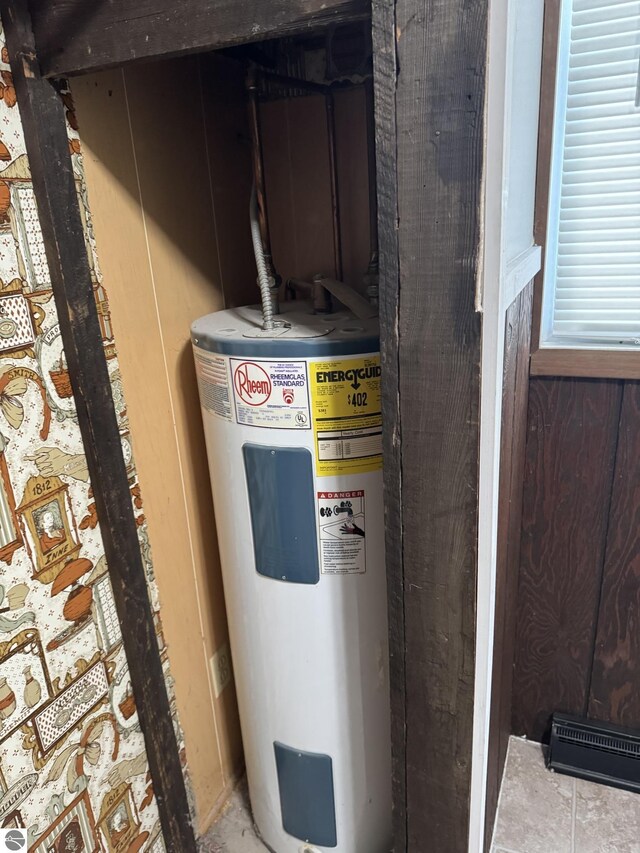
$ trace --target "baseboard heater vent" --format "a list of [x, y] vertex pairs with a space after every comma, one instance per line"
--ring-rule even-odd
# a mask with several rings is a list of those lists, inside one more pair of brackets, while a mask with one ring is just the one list
[[570, 715], [555, 713], [553, 717], [549, 750], [547, 757], [547, 766], [555, 771], [640, 793], [640, 731], [626, 729], [622, 727], [588, 720]]

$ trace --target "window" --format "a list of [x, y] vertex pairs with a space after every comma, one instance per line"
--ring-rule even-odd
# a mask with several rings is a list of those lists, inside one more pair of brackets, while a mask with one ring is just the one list
[[[547, 220], [545, 263], [540, 339], [540, 347], [640, 351], [640, 0], [561, 0]], [[540, 133], [546, 133], [543, 113]]]

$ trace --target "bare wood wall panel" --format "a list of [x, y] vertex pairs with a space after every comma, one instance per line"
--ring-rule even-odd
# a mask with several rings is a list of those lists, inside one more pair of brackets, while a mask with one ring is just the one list
[[609, 519], [609, 525], [590, 693], [589, 715], [596, 719], [614, 722], [632, 727], [640, 727], [640, 382], [626, 382], [624, 386], [615, 471]]
[[[194, 757], [205, 766], [218, 748], [224, 786], [231, 782], [241, 763], [241, 747], [236, 701], [232, 684], [215, 700], [210, 681], [210, 657], [228, 638], [221, 574], [206, 453], [189, 330], [194, 318], [223, 306], [215, 223], [226, 212], [213, 210], [207, 156], [230, 160], [228, 149], [211, 152], [206, 139], [198, 63], [195, 58], [168, 63], [143, 65], [125, 71], [129, 112], [145, 219], [158, 322], [162, 336], [166, 376], [172, 403], [176, 448], [183, 480], [178, 486], [186, 514], [189, 550], [181, 553], [181, 572], [174, 563], [171, 584], [166, 594], [173, 610], [173, 594], [184, 582], [195, 590], [197, 607], [185, 614], [201, 632], [200, 642], [191, 644], [190, 668], [182, 673], [192, 694], [196, 688], [208, 705], [209, 729], [205, 737], [191, 738]], [[166, 99], [175, 104], [173, 119], [184, 139], [179, 145], [173, 133], [166, 146], [158, 143], [166, 123]], [[199, 818], [206, 823], [222, 790], [211, 788], [203, 800]], [[197, 659], [199, 673], [196, 678], [192, 660]], [[162, 73], [163, 86], [158, 86], [158, 73]], [[146, 437], [147, 431], [138, 431], [139, 438]], [[184, 626], [184, 612], [179, 617]]]
[[[201, 830], [209, 823], [217, 803], [241, 762], [241, 746], [233, 686], [227, 688], [216, 701], [211, 691], [208, 658], [227, 637], [226, 622], [205, 453], [189, 338], [191, 319], [222, 306], [222, 289], [209, 181], [208, 156], [197, 60], [190, 59], [78, 79], [73, 86], [85, 153], [87, 180], [100, 260], [110, 301], [131, 426], [133, 446], [140, 478], [178, 703]], [[166, 102], [172, 103], [172, 128], [166, 125]]]
[[589, 686], [604, 557], [622, 391], [622, 383], [615, 381], [592, 382], [584, 379], [532, 379], [530, 387], [518, 601], [518, 621], [513, 696], [513, 732], [538, 740], [542, 738], [553, 710], [583, 714], [587, 712]]
[[[392, 217], [381, 230], [382, 337], [385, 342], [384, 363], [392, 372], [382, 383], [386, 430], [385, 485], [387, 500], [396, 500], [400, 490], [399, 530], [387, 536], [387, 568], [390, 590], [394, 775], [397, 850], [418, 851], [429, 845], [443, 853], [459, 853], [468, 849], [475, 650], [475, 593], [477, 572], [478, 426], [481, 328], [474, 304], [481, 195], [487, 4], [484, 0], [437, 2], [374, 2], [374, 53], [385, 52], [376, 62], [376, 106], [380, 126], [377, 140], [382, 162], [377, 175], [381, 220]], [[387, 183], [397, 183], [397, 220], [394, 215], [395, 192]]]
[[[273, 257], [277, 270], [284, 278], [293, 277], [309, 280], [317, 272], [335, 276], [332, 215], [329, 175], [329, 159], [325, 99], [321, 96], [312, 96], [268, 102], [261, 104], [267, 196]], [[364, 87], [352, 87], [335, 94], [335, 121], [344, 280], [361, 291], [364, 287], [362, 279], [369, 261], [369, 233], [366, 106]]]
[[341, 228], [344, 280], [361, 292], [365, 291], [363, 276], [367, 269], [370, 256], [369, 213], [369, 192], [368, 179], [366, 93], [363, 86], [335, 92], [335, 116], [338, 176], [341, 208]]
[[333, 247], [327, 135], [324, 99], [320, 94], [288, 100], [279, 100], [262, 104], [261, 109], [264, 139], [264, 153], [267, 201], [273, 257], [277, 270], [284, 278], [296, 277], [309, 281], [315, 272], [323, 272], [333, 275]]
[[532, 313], [533, 285], [532, 281], [519, 295], [507, 310], [505, 334], [505, 355], [503, 381], [496, 586], [493, 671], [489, 744], [485, 843], [489, 849], [511, 727], [512, 687], [516, 629], [516, 617], [521, 524], [529, 381], [529, 365]]
[[251, 143], [243, 72], [237, 63], [218, 55], [198, 56], [203, 113], [204, 117], [214, 219], [209, 223], [210, 235], [214, 236], [218, 259], [218, 273], [224, 299], [224, 307], [242, 306], [257, 300], [256, 270], [249, 229], [247, 225], [249, 200], [252, 186]]

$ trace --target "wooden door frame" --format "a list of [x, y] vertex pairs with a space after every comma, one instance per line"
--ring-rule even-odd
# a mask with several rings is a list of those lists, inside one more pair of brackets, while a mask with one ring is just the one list
[[[479, 271], [488, 0], [372, 0], [380, 250], [387, 570], [389, 595], [395, 851], [417, 853], [427, 840], [442, 853], [462, 853], [468, 849], [474, 700], [481, 321], [475, 302]], [[65, 12], [79, 0], [32, 3], [33, 23], [26, 0], [0, 0], [54, 293], [119, 617], [137, 630], [122, 632], [168, 851], [188, 853], [196, 847], [158, 651], [94, 301], [68, 147], [63, 107], [46, 75], [78, 73], [130, 61], [131, 57], [173, 55], [257, 39], [248, 10], [259, 7], [249, 0], [237, 0], [237, 20], [230, 17], [228, 0], [191, 0], [195, 7], [226, 7], [226, 29], [214, 40], [193, 34], [175, 51], [166, 33], [144, 52], [143, 32], [123, 56], [114, 41], [96, 58], [86, 51], [87, 16], [78, 28], [56, 29], [57, 49], [44, 45], [41, 69], [37, 35], [47, 37], [46, 14]], [[317, 4], [315, 20], [301, 0], [277, 0], [281, 30], [259, 33], [263, 37], [362, 14], [362, 3], [345, 0]], [[122, 8], [126, 0], [95, 5], [97, 22], [108, 6]], [[158, 0], [158, 7], [175, 7], [173, 0]]]

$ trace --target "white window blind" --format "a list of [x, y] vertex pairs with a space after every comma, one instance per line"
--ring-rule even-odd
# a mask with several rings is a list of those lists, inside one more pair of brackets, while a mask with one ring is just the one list
[[543, 315], [543, 341], [549, 345], [601, 345], [633, 347], [640, 345], [640, 0], [563, 0], [559, 50], [549, 209]]

